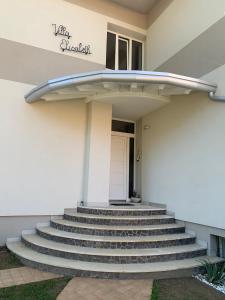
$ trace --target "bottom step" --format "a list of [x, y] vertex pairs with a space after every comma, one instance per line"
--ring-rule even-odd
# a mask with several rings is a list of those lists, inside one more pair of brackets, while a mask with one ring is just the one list
[[193, 272], [198, 271], [201, 266], [200, 259], [208, 259], [212, 263], [217, 263], [223, 261], [223, 260], [217, 257], [212, 257], [202, 256], [197, 259], [186, 259], [179, 261], [160, 262], [156, 263], [132, 264], [116, 264], [98, 263], [73, 260], [51, 256], [39, 253], [26, 247], [21, 241], [8, 241], [7, 244], [8, 249], [18, 256], [25, 265], [38, 268], [42, 270], [70, 276], [90, 277], [101, 278], [120, 279], [124, 279], [163, 278], [186, 276], [191, 276]]

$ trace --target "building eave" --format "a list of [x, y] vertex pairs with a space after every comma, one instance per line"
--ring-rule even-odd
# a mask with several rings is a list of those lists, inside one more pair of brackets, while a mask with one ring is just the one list
[[105, 70], [93, 72], [83, 73], [62, 77], [50, 80], [45, 83], [38, 86], [31, 90], [25, 97], [26, 102], [31, 103], [40, 100], [44, 96], [51, 92], [71, 86], [75, 86], [74, 87], [88, 84], [90, 85], [107, 82], [114, 83], [131, 83], [144, 84], [145, 86], [152, 85], [164, 85], [186, 89], [192, 91], [215, 92], [217, 88], [217, 84], [205, 81], [198, 79], [175, 74], [162, 72], [134, 71], [118, 71]]

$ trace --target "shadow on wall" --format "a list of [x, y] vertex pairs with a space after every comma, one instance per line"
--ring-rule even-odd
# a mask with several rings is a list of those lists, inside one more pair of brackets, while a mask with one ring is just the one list
[[56, 101], [46, 102], [48, 101], [40, 100], [42, 101], [35, 102], [31, 104], [27, 104], [32, 112], [39, 118], [43, 119], [43, 121], [51, 122], [52, 126], [56, 125], [65, 128], [63, 129], [74, 127], [75, 125], [76, 131], [84, 128], [80, 128], [80, 124], [84, 122], [84, 112], [86, 109], [85, 107], [86, 105], [83, 100], [74, 100]]
[[213, 214], [209, 215], [209, 211], [213, 211], [215, 200], [219, 209], [224, 210], [223, 197], [225, 190], [223, 179], [225, 176], [225, 168], [221, 165], [221, 160], [224, 156], [225, 150], [225, 141], [224, 137], [225, 127], [225, 103], [217, 103], [209, 100], [206, 94], [200, 93], [193, 93], [192, 95], [186, 96], [177, 96], [173, 97], [171, 103], [156, 111], [150, 114], [143, 119], [143, 127], [146, 123], [152, 127], [148, 130], [143, 130], [143, 149], [142, 172], [142, 187], [144, 199], [167, 205], [168, 209], [176, 213], [176, 217], [182, 220], [201, 222], [208, 225], [217, 224], [218, 227], [223, 227], [221, 220], [215, 220]]
[[176, 136], [178, 142], [178, 135], [182, 138], [184, 134], [184, 129], [191, 129], [190, 134], [194, 129], [196, 133], [197, 128], [194, 128], [194, 123], [199, 126], [199, 120], [201, 120], [205, 112], [207, 114], [209, 107], [212, 108], [214, 104], [208, 99], [207, 95], [200, 93], [193, 93], [193, 95], [183, 96], [173, 96], [171, 102], [171, 103], [144, 117], [143, 124], [150, 124], [151, 126], [150, 131], [144, 131], [143, 134], [154, 134], [154, 142], [163, 142], [164, 144], [165, 139], [169, 140], [175, 136]]

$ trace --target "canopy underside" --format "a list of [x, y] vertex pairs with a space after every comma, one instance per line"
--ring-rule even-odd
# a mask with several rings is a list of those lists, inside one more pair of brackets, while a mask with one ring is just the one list
[[30, 103], [40, 100], [51, 101], [73, 100], [82, 99], [86, 102], [95, 101], [103, 102], [112, 104], [114, 116], [132, 119], [137, 119], [143, 115], [160, 107], [170, 102], [170, 96], [189, 94], [194, 91], [215, 92], [217, 85], [193, 78], [167, 73], [139, 71], [96, 71], [98, 72], [84, 73], [63, 77], [51, 80], [46, 83], [39, 86], [30, 91], [25, 97], [26, 101]]

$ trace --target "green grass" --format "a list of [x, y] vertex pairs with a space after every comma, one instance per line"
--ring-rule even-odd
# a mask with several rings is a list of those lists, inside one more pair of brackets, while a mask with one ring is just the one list
[[57, 296], [63, 289], [71, 278], [67, 277], [63, 277], [65, 278], [53, 279], [40, 282], [16, 286], [5, 288], [0, 289], [0, 299], [3, 300], [55, 300]]
[[151, 300], [225, 300], [225, 296], [221, 293], [193, 278], [179, 278], [177, 279], [171, 279], [155, 280], [153, 284], [153, 288], [152, 293]]
[[16, 256], [10, 252], [5, 248], [1, 248], [0, 251], [0, 270], [6, 269], [15, 268], [23, 266], [22, 264]]
[[152, 292], [150, 300], [158, 300], [159, 292], [159, 288], [160, 290], [159, 284], [156, 282], [154, 282], [152, 290]]

